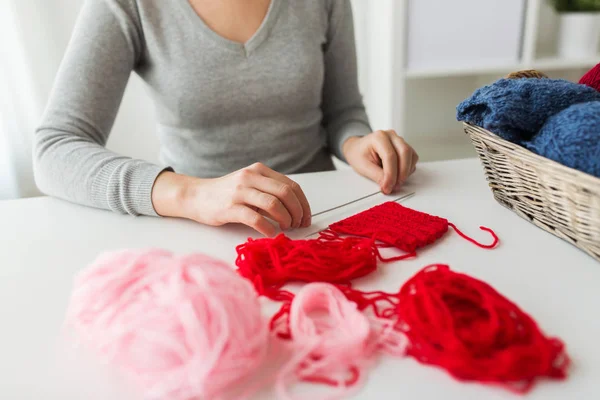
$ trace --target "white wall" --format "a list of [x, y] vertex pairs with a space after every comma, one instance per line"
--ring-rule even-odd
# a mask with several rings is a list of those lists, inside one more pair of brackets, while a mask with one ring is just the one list
[[34, 71], [29, 60], [27, 49], [23, 46], [26, 36], [25, 29], [19, 18], [21, 3], [14, 1], [0, 1], [0, 35], [2, 42], [0, 51], [0, 80], [0, 157], [2, 161], [0, 172], [0, 199], [13, 198], [37, 194], [37, 188], [32, 180], [31, 149], [32, 133], [36, 122], [41, 114], [42, 102], [37, 95], [38, 91], [36, 82], [31, 79]]
[[357, 55], [358, 61], [359, 85], [364, 98], [367, 96], [367, 90], [369, 83], [369, 62], [368, 64], [369, 46], [368, 38], [369, 30], [369, 3], [365, 0], [351, 0], [352, 9], [353, 9], [355, 33]]
[[359, 61], [360, 81], [365, 103], [373, 129], [397, 129], [401, 135], [400, 127], [397, 121], [402, 118], [401, 110], [394, 110], [395, 97], [403, 94], [399, 91], [394, 93], [396, 70], [402, 62], [403, 52], [395, 51], [396, 47], [402, 48], [402, 44], [398, 42], [398, 35], [397, 31], [398, 23], [405, 16], [398, 12], [404, 10], [403, 4], [407, 0], [354, 0], [355, 11], [355, 24], [359, 27], [356, 31]]

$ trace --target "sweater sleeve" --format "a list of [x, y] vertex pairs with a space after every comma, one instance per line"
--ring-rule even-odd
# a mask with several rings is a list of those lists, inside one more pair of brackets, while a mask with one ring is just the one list
[[341, 160], [345, 161], [341, 150], [344, 142], [351, 136], [363, 136], [372, 132], [358, 85], [356, 52], [352, 8], [349, 0], [331, 0], [327, 38], [327, 43], [324, 50], [325, 72], [322, 107], [323, 113], [323, 124], [327, 134], [330, 151]]
[[105, 145], [117, 114], [130, 74], [137, 64], [143, 50], [143, 40], [135, 0], [86, 0], [80, 13], [70, 42], [60, 68], [44, 115], [34, 137], [34, 169], [37, 186], [46, 194], [84, 205], [135, 215], [157, 215], [152, 205], [151, 194], [154, 183], [159, 174], [166, 169], [150, 163], [121, 156], [105, 149]]

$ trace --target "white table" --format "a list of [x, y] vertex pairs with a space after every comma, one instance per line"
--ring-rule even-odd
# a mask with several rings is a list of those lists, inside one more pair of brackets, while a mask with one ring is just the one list
[[[43, 197], [0, 203], [0, 399], [99, 399], [123, 400], [131, 398], [122, 393], [109, 378], [88, 373], [85, 369], [61, 368], [54, 354], [74, 275], [103, 251], [135, 247], [161, 247], [177, 252], [204, 252], [233, 264], [236, 254], [234, 248], [254, 232], [239, 226], [212, 228], [181, 220], [123, 216]], [[482, 250], [465, 241], [452, 231], [434, 245], [420, 251], [416, 259], [383, 266], [377, 273], [356, 283], [358, 288], [394, 290], [421, 268], [432, 263], [447, 263], [453, 268], [485, 280], [532, 315], [546, 333], [563, 338], [574, 364], [569, 379], [563, 382], [541, 380], [529, 395], [528, 399], [600, 399], [600, 289], [600, 264], [572, 246], [530, 224], [495, 202], [485, 181], [478, 160], [470, 160], [422, 164], [403, 192], [416, 190], [416, 196], [404, 202], [406, 206], [447, 218], [468, 234], [487, 243], [491, 238], [477, 228], [482, 225], [493, 228], [501, 238], [501, 246], [493, 251]], [[356, 399], [486, 400], [515, 399], [515, 395], [501, 389], [475, 384], [459, 383], [437, 368], [419, 365], [412, 359], [393, 359], [384, 357], [370, 373], [367, 383]], [[377, 190], [375, 185], [349, 171], [301, 175], [295, 178], [304, 189], [315, 212], [362, 196]], [[316, 219], [310, 232], [386, 200], [385, 196], [380, 195]], [[306, 231], [293, 233], [301, 237]]]

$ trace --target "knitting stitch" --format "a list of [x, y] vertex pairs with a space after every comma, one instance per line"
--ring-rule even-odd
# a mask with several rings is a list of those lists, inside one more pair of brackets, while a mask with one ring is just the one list
[[[414, 255], [415, 250], [433, 243], [444, 235], [450, 226], [464, 238], [483, 248], [494, 248], [498, 242], [498, 238], [489, 228], [481, 227], [481, 229], [490, 232], [495, 240], [489, 245], [483, 245], [466, 236], [444, 218], [431, 215], [405, 207], [395, 202], [386, 202], [370, 209], [330, 225], [328, 230], [321, 233], [321, 237], [325, 239], [332, 233], [343, 234], [371, 238], [390, 246], [409, 252], [409, 255]], [[393, 261], [399, 258], [392, 258]]]
[[457, 119], [485, 128], [505, 139], [518, 144], [522, 144], [533, 137], [540, 129], [549, 117], [565, 109], [574, 104], [592, 101], [600, 101], [600, 92], [586, 86], [559, 79], [500, 79], [494, 83], [483, 87], [476, 90], [471, 97], [459, 104], [457, 108]]
[[526, 147], [532, 151], [554, 161], [600, 178], [600, 102], [590, 102], [574, 105], [562, 111], [549, 119], [540, 131]]

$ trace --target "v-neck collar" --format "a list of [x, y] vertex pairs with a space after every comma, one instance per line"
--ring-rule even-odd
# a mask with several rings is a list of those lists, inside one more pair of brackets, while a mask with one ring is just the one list
[[283, 0], [271, 0], [266, 14], [262, 22], [259, 27], [249, 40], [245, 43], [237, 42], [226, 38], [217, 33], [207, 25], [194, 9], [189, 0], [178, 0], [184, 8], [184, 11], [192, 21], [195, 24], [200, 27], [203, 33], [219, 46], [237, 52], [241, 52], [248, 56], [262, 44], [267, 38], [271, 30], [277, 21], [280, 5]]

